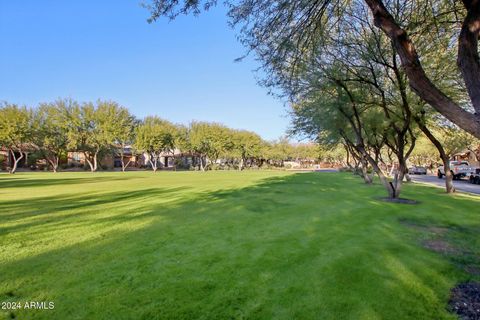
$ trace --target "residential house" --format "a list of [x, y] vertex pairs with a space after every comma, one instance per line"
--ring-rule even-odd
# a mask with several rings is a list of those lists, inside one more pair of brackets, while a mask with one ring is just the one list
[[480, 167], [480, 147], [479, 145], [476, 149], [472, 150], [466, 150], [461, 152], [454, 155], [453, 154], [452, 160], [461, 161], [468, 161], [471, 166], [476, 167]]

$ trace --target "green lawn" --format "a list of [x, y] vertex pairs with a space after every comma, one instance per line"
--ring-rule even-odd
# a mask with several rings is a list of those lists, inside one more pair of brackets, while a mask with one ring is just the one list
[[[450, 288], [460, 281], [478, 278], [480, 247], [480, 198], [466, 195], [447, 196], [440, 189], [411, 185], [405, 186], [403, 196], [421, 201], [418, 205], [386, 203], [376, 199], [384, 194], [380, 185], [368, 186], [349, 174], [321, 173], [259, 172], [202, 172], [57, 173], [19, 173], [15, 175], [0, 174], [0, 301], [55, 301], [55, 310], [0, 310], [0, 317], [26, 319], [350, 319], [455, 319], [446, 309]], [[448, 243], [443, 253], [425, 249], [425, 243]]]

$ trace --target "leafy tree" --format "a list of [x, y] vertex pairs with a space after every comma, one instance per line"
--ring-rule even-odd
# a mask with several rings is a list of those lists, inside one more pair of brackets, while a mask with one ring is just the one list
[[59, 165], [60, 157], [67, 155], [68, 137], [68, 121], [66, 115], [67, 110], [71, 107], [73, 101], [69, 99], [62, 100], [58, 100], [52, 103], [47, 103], [41, 104], [34, 114], [34, 132], [32, 136], [33, 140], [41, 155], [50, 165], [54, 173], [57, 172]]
[[99, 101], [96, 106], [92, 103], [85, 103], [81, 105], [77, 103], [73, 102], [67, 110], [67, 118], [69, 122], [68, 133], [68, 147], [84, 154], [85, 160], [89, 166], [92, 173], [98, 170], [98, 159], [103, 155], [111, 151], [114, 140], [115, 118], [115, 114], [116, 110], [115, 103]]
[[421, 136], [417, 139], [415, 147], [410, 157], [410, 161], [415, 165], [420, 166], [427, 166], [431, 167], [435, 164], [439, 162], [440, 159], [437, 153], [437, 150], [430, 140], [425, 136]]
[[134, 115], [131, 114], [127, 108], [120, 106], [117, 102], [108, 101], [106, 102], [101, 102], [98, 107], [97, 112], [99, 114], [103, 114], [102, 120], [100, 124], [103, 128], [103, 134], [105, 137], [105, 143], [110, 143], [114, 153], [121, 158], [122, 172], [125, 172], [131, 161], [125, 162], [125, 150], [128, 148], [132, 149], [135, 142], [135, 130], [138, 122]]
[[267, 161], [271, 164], [278, 166], [283, 166], [285, 160], [293, 158], [293, 148], [289, 141], [286, 137], [282, 137], [278, 139], [270, 142], [266, 144], [264, 152], [264, 157], [269, 160]]
[[143, 150], [148, 156], [148, 160], [154, 172], [156, 172], [158, 168], [161, 153], [172, 153], [175, 147], [175, 138], [177, 135], [177, 128], [171, 123], [155, 116], [145, 118], [143, 122], [136, 129], [136, 140], [135, 145], [138, 150]]
[[232, 143], [232, 148], [234, 151], [234, 153], [239, 160], [239, 170], [243, 170], [244, 166], [248, 159], [258, 158], [261, 154], [261, 150], [263, 142], [260, 136], [255, 133], [249, 131], [243, 130], [237, 130], [233, 132]]
[[[253, 0], [225, 1], [230, 9], [228, 13], [233, 25], [240, 25], [242, 42], [257, 53], [270, 77], [267, 81], [274, 85], [286, 81], [304, 68], [302, 61], [316, 59], [319, 50], [345, 33], [356, 29], [359, 24], [366, 22], [370, 25], [374, 25], [391, 40], [382, 44], [382, 49], [393, 47], [398, 56], [412, 91], [452, 122], [480, 139], [480, 60], [478, 50], [478, 40], [480, 33], [480, 7], [478, 0], [450, 1], [410, 1], [403, 3], [397, 1], [367, 0], [360, 1], [324, 0], [315, 1]], [[452, 51], [456, 46], [458, 66], [469, 97], [469, 101], [475, 112], [469, 112], [461, 101], [456, 101], [440, 88], [433, 78], [428, 75], [428, 63], [423, 59], [425, 52], [432, 51], [439, 55], [446, 51]], [[179, 14], [198, 13], [216, 4], [216, 0], [195, 1], [151, 0], [148, 6], [151, 12], [150, 22], [162, 16], [166, 16], [173, 19]], [[448, 59], [436, 61], [445, 65], [451, 63]], [[443, 46], [443, 50], [435, 51], [437, 45]], [[368, 47], [368, 41], [361, 44]], [[366, 16], [367, 9], [371, 15]], [[347, 42], [344, 47], [349, 48]]]
[[199, 154], [199, 160], [200, 168], [203, 172], [208, 166], [208, 161], [214, 164], [221, 154], [224, 154], [228, 149], [232, 147], [232, 142], [230, 138], [231, 136], [228, 128], [223, 125], [217, 123], [201, 122], [191, 122], [188, 132], [189, 145], [194, 153]]
[[466, 151], [472, 151], [480, 145], [480, 141], [468, 133], [460, 129], [454, 125], [439, 127], [435, 131], [437, 132], [439, 140], [441, 141], [446, 153], [449, 158], [452, 158], [455, 154], [460, 153]]
[[331, 145], [321, 145], [317, 146], [318, 157], [323, 161], [333, 163], [339, 164], [343, 166], [348, 166], [347, 159], [347, 151], [342, 143], [339, 143]]
[[0, 145], [9, 150], [13, 158], [13, 165], [8, 172], [12, 174], [16, 172], [18, 164], [25, 156], [26, 149], [32, 149], [32, 114], [30, 110], [25, 107], [21, 107], [14, 104], [3, 104], [0, 109]]

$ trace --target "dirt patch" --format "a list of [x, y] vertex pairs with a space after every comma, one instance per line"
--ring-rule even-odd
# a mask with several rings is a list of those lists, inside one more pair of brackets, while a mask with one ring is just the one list
[[469, 265], [465, 267], [464, 266], [464, 270], [468, 273], [472, 275], [479, 276], [480, 276], [480, 268], [476, 266]]
[[379, 200], [392, 203], [407, 204], [412, 204], [410, 205], [417, 204], [420, 202], [414, 200], [403, 198], [396, 198], [380, 197], [382, 198], [378, 198]]
[[439, 253], [446, 254], [459, 253], [458, 250], [447, 242], [443, 240], [439, 239], [431, 239], [427, 240], [424, 240], [422, 243], [423, 246], [428, 249]]
[[480, 320], [480, 283], [476, 282], [466, 282], [458, 285], [451, 290], [451, 294], [449, 302], [449, 307], [450, 311], [456, 313], [461, 319], [466, 320]]
[[449, 228], [443, 227], [426, 227], [426, 230], [432, 233], [439, 235], [445, 235], [449, 230]]
[[432, 233], [436, 235], [441, 236], [445, 235], [450, 229], [449, 227], [429, 226], [419, 224], [407, 219], [399, 219], [399, 222], [404, 225], [410, 228], [414, 229], [418, 231]]

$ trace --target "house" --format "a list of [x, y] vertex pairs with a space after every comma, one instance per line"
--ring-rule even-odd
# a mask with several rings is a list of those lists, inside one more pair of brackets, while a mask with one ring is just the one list
[[[167, 169], [180, 167], [187, 168], [196, 164], [196, 156], [190, 153], [186, 153], [176, 148], [173, 152], [162, 152], [158, 161], [159, 168]], [[132, 146], [128, 145], [124, 147], [123, 154], [123, 160], [125, 164], [129, 163], [130, 168], [134, 167], [139, 168], [150, 167], [151, 165], [149, 161], [149, 154], [144, 152], [136, 152]], [[99, 166], [109, 169], [118, 168], [122, 168], [122, 160], [120, 152], [112, 152], [102, 155], [99, 159]], [[72, 151], [67, 153], [67, 162], [69, 166], [88, 166], [85, 156], [83, 152]]]
[[468, 161], [471, 166], [476, 167], [480, 167], [480, 146], [477, 146], [479, 147], [473, 150], [466, 150], [453, 155], [452, 160], [459, 161]]
[[[130, 145], [124, 147], [123, 154], [123, 160], [125, 164], [129, 163], [128, 167], [141, 167], [145, 165], [145, 162], [141, 153], [135, 153]], [[100, 166], [105, 167], [109, 169], [122, 167], [122, 160], [120, 152], [110, 152], [107, 154], [101, 155], [98, 160]], [[69, 151], [67, 154], [67, 164], [70, 166], [84, 166], [88, 165], [85, 156], [84, 152], [78, 151]]]
[[[195, 154], [190, 152], [183, 152], [177, 148], [170, 152], [164, 152], [160, 153], [159, 161], [159, 167], [164, 169], [179, 168], [189, 168], [198, 164], [199, 157]], [[149, 156], [146, 152], [142, 154], [143, 165], [146, 167], [150, 167]]]

